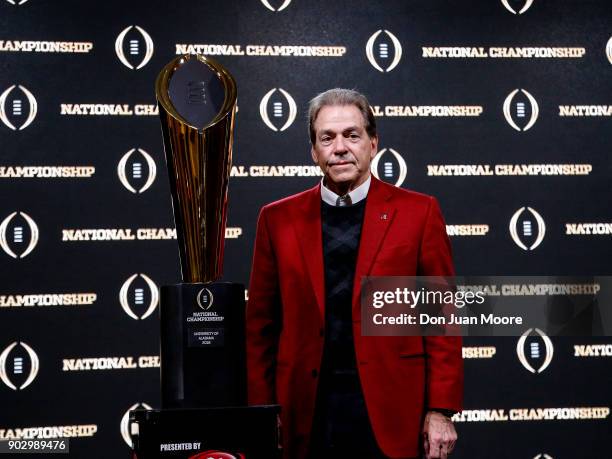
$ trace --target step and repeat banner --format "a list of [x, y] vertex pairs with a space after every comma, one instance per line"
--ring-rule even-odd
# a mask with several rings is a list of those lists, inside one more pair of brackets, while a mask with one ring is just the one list
[[[310, 158], [305, 113], [309, 99], [332, 86], [354, 88], [368, 95], [378, 122], [381, 147], [372, 172], [386, 182], [436, 196], [444, 212], [458, 275], [610, 275], [612, 247], [612, 158], [612, 14], [609, 1], [488, 0], [465, 2], [430, 1], [214, 0], [142, 1], [0, 0], [0, 440], [69, 438], [72, 456], [93, 458], [128, 457], [127, 411], [137, 406], [159, 407], [158, 286], [180, 281], [178, 252], [153, 81], [163, 66], [180, 53], [201, 53], [215, 58], [231, 71], [238, 82], [238, 107], [226, 242], [225, 279], [248, 283], [257, 214], [262, 205], [313, 186], [321, 177]], [[563, 459], [609, 457], [612, 368], [612, 338], [552, 337], [528, 328], [522, 338], [468, 338], [464, 348], [466, 375], [465, 411], [455, 417], [460, 440], [453, 458]]]

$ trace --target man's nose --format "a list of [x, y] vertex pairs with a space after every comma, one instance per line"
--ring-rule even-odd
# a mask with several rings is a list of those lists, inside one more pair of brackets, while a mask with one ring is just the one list
[[346, 141], [346, 140], [343, 136], [339, 135], [334, 140], [334, 148], [333, 150], [334, 154], [341, 155], [347, 152]]

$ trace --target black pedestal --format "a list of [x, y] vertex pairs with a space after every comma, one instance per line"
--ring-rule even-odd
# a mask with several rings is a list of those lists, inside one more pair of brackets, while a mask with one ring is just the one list
[[161, 378], [162, 408], [184, 408], [234, 406], [246, 406], [245, 312], [244, 285], [226, 282], [180, 284], [161, 287]]
[[278, 406], [247, 407], [199, 409], [135, 410], [130, 413], [130, 426], [136, 459], [210, 459], [276, 459], [281, 457], [277, 417], [280, 410]]

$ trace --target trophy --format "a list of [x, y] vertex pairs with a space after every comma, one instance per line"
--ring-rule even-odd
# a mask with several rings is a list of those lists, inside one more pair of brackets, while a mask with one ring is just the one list
[[228, 187], [231, 166], [234, 122], [237, 94], [235, 81], [225, 68], [210, 58], [199, 55], [185, 55], [178, 57], [165, 66], [157, 78], [155, 87], [160, 117], [176, 227], [183, 283], [162, 287], [160, 312], [161, 326], [161, 383], [163, 408], [186, 408], [246, 405], [246, 378], [244, 320], [245, 308], [244, 285], [218, 281], [222, 275]]
[[135, 459], [158, 459], [161, 453], [167, 459], [223, 458], [280, 458], [278, 405], [246, 406], [245, 317], [244, 285], [219, 281], [222, 273], [228, 185], [231, 165], [234, 119], [236, 107], [236, 84], [231, 75], [213, 59], [198, 55], [185, 55], [176, 58], [163, 68], [156, 81], [156, 94], [161, 122], [178, 241], [183, 283], [161, 287], [160, 311], [161, 331], [161, 375], [162, 409], [137, 409], [130, 412], [129, 428]]

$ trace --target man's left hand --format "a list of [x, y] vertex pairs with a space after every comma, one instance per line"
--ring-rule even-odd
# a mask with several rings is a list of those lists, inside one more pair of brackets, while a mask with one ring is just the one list
[[423, 429], [425, 459], [446, 459], [453, 449], [457, 438], [457, 434], [451, 419], [439, 412], [433, 411], [428, 411], [425, 417]]

